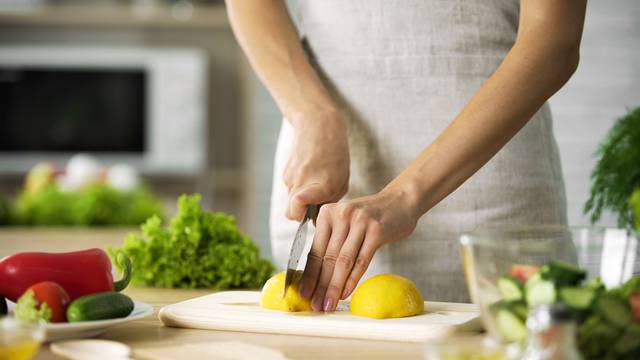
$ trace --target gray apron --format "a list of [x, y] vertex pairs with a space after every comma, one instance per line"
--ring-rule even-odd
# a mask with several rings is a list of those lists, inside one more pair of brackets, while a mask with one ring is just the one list
[[[376, 193], [402, 171], [455, 117], [499, 65], [515, 41], [519, 11], [518, 0], [305, 0], [298, 3], [300, 27], [311, 60], [342, 109], [348, 124], [352, 168], [348, 199]], [[366, 276], [382, 272], [399, 274], [408, 277], [418, 285], [426, 299], [437, 301], [468, 301], [468, 296], [461, 265], [458, 240], [460, 233], [485, 225], [512, 224], [566, 224], [566, 200], [558, 150], [552, 131], [551, 114], [546, 103], [521, 131], [483, 167], [460, 187], [423, 216], [413, 234], [406, 240], [385, 246], [378, 251]], [[293, 131], [288, 123], [283, 121], [276, 154], [270, 218], [272, 251], [277, 264], [284, 269], [297, 224], [284, 217], [288, 194], [281, 177], [293, 144]]]

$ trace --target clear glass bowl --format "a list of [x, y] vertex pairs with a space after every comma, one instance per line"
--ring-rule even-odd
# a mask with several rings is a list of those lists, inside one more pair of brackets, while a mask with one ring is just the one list
[[514, 265], [529, 265], [537, 267], [543, 266], [551, 260], [558, 260], [579, 266], [587, 272], [587, 280], [599, 276], [608, 288], [620, 285], [634, 275], [640, 274], [640, 248], [637, 235], [620, 229], [590, 227], [531, 226], [527, 227], [498, 227], [482, 229], [461, 235], [461, 255], [467, 283], [472, 301], [480, 306], [483, 323], [491, 336], [502, 341], [507, 340], [497, 331], [496, 322], [488, 306], [501, 299], [497, 286], [497, 281], [501, 276], [511, 274]]
[[27, 324], [16, 320], [11, 317], [2, 317], [0, 320], [0, 359], [23, 360], [28, 360], [33, 358], [37, 352], [44, 337], [44, 326], [40, 323]]
[[490, 338], [478, 335], [474, 336], [468, 335], [456, 335], [452, 336], [430, 340], [425, 343], [424, 353], [425, 359], [432, 360], [508, 360], [517, 359], [520, 354], [518, 349], [512, 349]]

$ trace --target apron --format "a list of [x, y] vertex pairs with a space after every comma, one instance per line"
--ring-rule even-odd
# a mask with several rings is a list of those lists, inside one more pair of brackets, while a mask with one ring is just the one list
[[[345, 198], [350, 199], [378, 192], [407, 166], [455, 117], [499, 65], [515, 41], [520, 3], [516, 0], [307, 0], [298, 3], [299, 28], [311, 62], [341, 108], [348, 125], [351, 162], [350, 188]], [[423, 216], [413, 234], [405, 240], [379, 248], [365, 277], [382, 272], [405, 276], [415, 282], [427, 300], [465, 302], [469, 300], [459, 253], [459, 235], [483, 225], [518, 224], [566, 224], [566, 200], [559, 156], [553, 133], [550, 111], [546, 103], [518, 134], [484, 166], [461, 186]], [[270, 221], [272, 251], [278, 267], [285, 267], [297, 224], [284, 218], [288, 195], [282, 177], [293, 143], [293, 128], [283, 120], [276, 152]]]

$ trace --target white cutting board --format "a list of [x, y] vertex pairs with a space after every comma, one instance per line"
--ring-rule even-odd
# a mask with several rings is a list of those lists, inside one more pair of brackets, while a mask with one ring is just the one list
[[217, 330], [346, 338], [410, 342], [422, 342], [426, 340], [441, 337], [454, 331], [479, 331], [481, 327], [477, 306], [470, 304], [431, 302], [425, 302], [425, 313], [411, 317], [379, 320], [354, 316], [347, 310], [348, 302], [341, 302], [336, 313], [290, 313], [265, 309], [259, 307], [260, 291], [230, 291], [216, 293], [163, 307], [158, 314], [160, 319], [166, 326]]

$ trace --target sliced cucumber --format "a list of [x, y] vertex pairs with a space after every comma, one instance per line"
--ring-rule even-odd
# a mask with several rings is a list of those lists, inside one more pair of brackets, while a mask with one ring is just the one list
[[524, 302], [522, 301], [518, 301], [518, 302], [513, 304], [511, 308], [511, 311], [517, 316], [525, 322], [528, 316], [528, 308]]
[[604, 290], [604, 285], [600, 277], [596, 277], [584, 283], [584, 286], [593, 290], [596, 291]]
[[530, 277], [525, 284], [525, 292], [529, 292], [532, 286], [541, 281], [543, 281], [541, 274], [538, 272]]
[[586, 287], [564, 287], [559, 290], [559, 296], [560, 300], [570, 307], [576, 310], [584, 310], [590, 307], [594, 299], [596, 294], [596, 290]]
[[525, 340], [527, 336], [527, 329], [523, 320], [507, 309], [501, 309], [496, 312], [495, 317], [497, 329], [502, 337], [508, 342], [521, 342]]
[[554, 284], [550, 281], [540, 280], [535, 283], [531, 285], [527, 292], [526, 296], [526, 300], [529, 307], [533, 307], [537, 305], [544, 304], [553, 304], [556, 300], [556, 290]]
[[501, 300], [489, 305], [489, 309], [491, 313], [495, 316], [499, 310], [506, 310], [511, 312], [519, 318], [524, 321], [525, 321], [528, 316], [528, 309], [526, 303], [523, 301], [507, 301]]
[[541, 268], [541, 275], [543, 279], [551, 281], [557, 286], [577, 286], [586, 276], [586, 272], [574, 265], [559, 261], [553, 260]]
[[520, 282], [516, 279], [510, 276], [501, 276], [497, 281], [497, 287], [500, 294], [503, 300], [508, 301], [515, 301], [523, 299], [524, 295], [522, 286]]
[[500, 300], [490, 304], [488, 308], [491, 313], [495, 316], [499, 309], [500, 310], [508, 307], [508, 303], [507, 302], [503, 300]]

